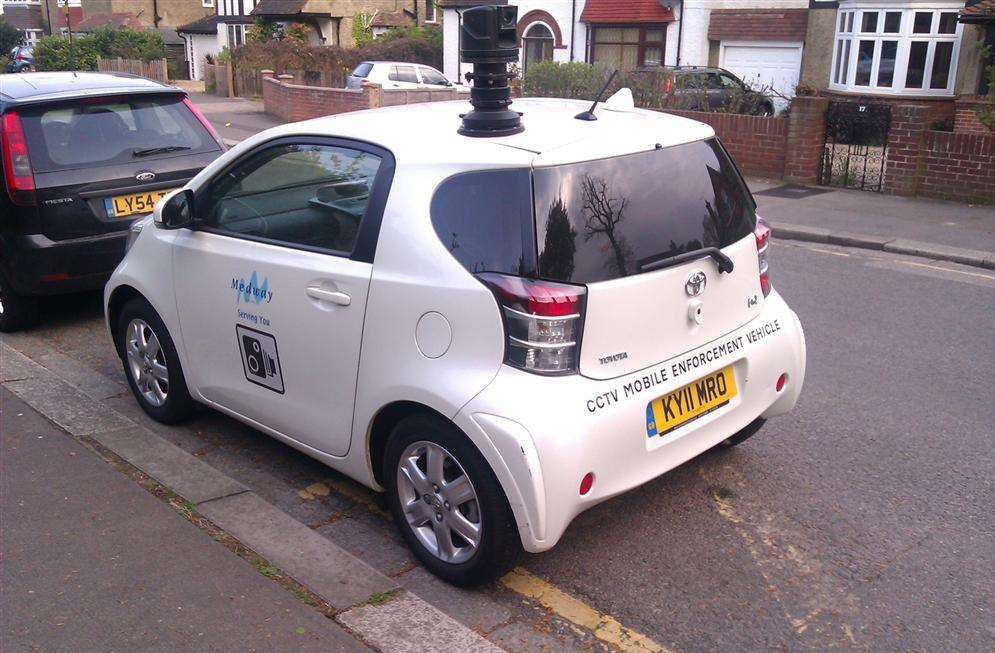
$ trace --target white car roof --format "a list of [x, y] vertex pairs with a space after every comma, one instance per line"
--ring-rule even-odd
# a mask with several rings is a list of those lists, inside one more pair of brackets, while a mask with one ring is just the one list
[[714, 136], [713, 128], [702, 123], [670, 114], [638, 109], [622, 111], [609, 110], [601, 103], [596, 110], [597, 121], [576, 120], [574, 115], [591, 107], [589, 102], [558, 99], [527, 98], [514, 100], [511, 108], [522, 113], [523, 132], [505, 137], [470, 137], [457, 134], [461, 123], [460, 115], [473, 109], [468, 101], [439, 102], [407, 105], [346, 113], [280, 126], [256, 135], [243, 144], [248, 145], [275, 137], [307, 134], [350, 138], [373, 143], [391, 151], [398, 164], [459, 163], [478, 162], [489, 168], [496, 164], [546, 166], [618, 156], [706, 139]]

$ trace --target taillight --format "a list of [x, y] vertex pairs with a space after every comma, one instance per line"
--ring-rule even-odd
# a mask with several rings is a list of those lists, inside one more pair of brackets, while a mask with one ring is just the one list
[[210, 122], [191, 101], [187, 96], [183, 100], [183, 104], [187, 107], [210, 134], [219, 145], [222, 150], [227, 149], [222, 138]]
[[533, 373], [554, 375], [573, 373], [577, 371], [586, 295], [586, 287], [544, 281], [493, 273], [484, 273], [477, 276], [494, 292], [503, 313], [506, 337], [505, 363]]
[[35, 205], [35, 182], [27, 145], [20, 117], [16, 112], [9, 112], [3, 116], [2, 129], [2, 152], [8, 193], [13, 203], [23, 206]]
[[758, 256], [760, 284], [764, 297], [768, 296], [771, 290], [771, 285], [769, 277], [769, 253], [771, 230], [762, 220], [758, 218], [754, 233], [756, 241]]

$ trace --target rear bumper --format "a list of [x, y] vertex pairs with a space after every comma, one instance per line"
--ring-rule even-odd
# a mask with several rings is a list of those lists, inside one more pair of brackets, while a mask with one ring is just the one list
[[5, 243], [6, 255], [3, 260], [4, 274], [15, 291], [24, 295], [49, 295], [96, 289], [101, 288], [123, 257], [128, 230], [109, 234], [58, 241], [54, 241], [41, 234], [22, 235], [13, 237]]
[[[516, 516], [524, 548], [535, 553], [553, 547], [576, 515], [600, 502], [645, 483], [720, 443], [760, 417], [768, 418], [790, 411], [798, 400], [805, 374], [805, 339], [798, 318], [775, 292], [768, 297], [760, 315], [745, 326], [707, 345], [637, 373], [602, 382], [582, 377], [542, 377], [504, 366], [491, 384], [459, 412], [455, 422], [476, 441], [504, 487]], [[646, 427], [646, 411], [649, 401], [732, 364], [740, 393], [730, 403], [665, 435], [648, 437]], [[672, 364], [702, 353], [731, 338], [743, 338], [743, 348], [700, 365], [692, 371], [674, 376]], [[580, 481], [590, 471], [596, 479], [589, 494], [579, 495]], [[779, 393], [775, 388], [778, 377], [787, 372], [789, 381]], [[751, 343], [749, 335], [759, 329], [765, 333]]]

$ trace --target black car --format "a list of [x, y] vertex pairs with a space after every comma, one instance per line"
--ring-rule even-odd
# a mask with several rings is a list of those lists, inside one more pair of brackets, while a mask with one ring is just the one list
[[28, 327], [38, 319], [37, 297], [100, 288], [123, 257], [129, 227], [139, 218], [152, 212], [155, 202], [169, 191], [183, 185], [224, 151], [223, 141], [182, 90], [130, 74], [66, 73], [7, 74], [0, 85], [0, 124], [2, 131], [0, 158], [4, 188], [0, 195], [0, 332]]
[[656, 104], [674, 108], [707, 111], [725, 110], [730, 112], [764, 116], [772, 116], [775, 112], [774, 103], [769, 96], [751, 88], [734, 74], [722, 68], [696, 66], [658, 67], [640, 68], [634, 75], [639, 82], [633, 93], [654, 96], [642, 99]]

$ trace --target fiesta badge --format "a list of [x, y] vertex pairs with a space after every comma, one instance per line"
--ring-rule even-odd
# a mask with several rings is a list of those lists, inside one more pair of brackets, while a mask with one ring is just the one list
[[685, 284], [685, 290], [688, 296], [693, 297], [700, 295], [705, 289], [707, 280], [704, 272], [699, 270], [692, 273], [688, 278]]

